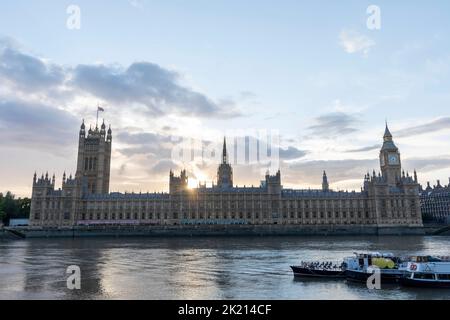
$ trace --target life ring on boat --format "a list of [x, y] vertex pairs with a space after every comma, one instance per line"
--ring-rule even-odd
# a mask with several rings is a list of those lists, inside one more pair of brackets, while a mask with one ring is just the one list
[[410, 270], [414, 271], [417, 270], [417, 265], [415, 264], [411, 264], [410, 266]]

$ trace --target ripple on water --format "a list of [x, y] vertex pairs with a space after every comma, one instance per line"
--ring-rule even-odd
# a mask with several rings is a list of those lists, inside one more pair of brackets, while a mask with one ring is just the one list
[[[398, 254], [427, 254], [450, 255], [450, 237], [308, 237], [259, 237], [255, 238], [244, 238], [102, 239], [38, 239], [0, 243], [0, 298], [9, 299], [180, 299], [450, 299], [450, 291], [401, 288], [397, 286], [386, 287], [379, 291], [368, 291], [366, 286], [342, 281], [311, 281], [294, 279], [289, 266], [303, 260], [329, 260], [338, 262], [355, 251], [388, 251]], [[66, 267], [74, 264], [80, 266], [82, 271], [82, 291], [69, 291], [66, 287]]]

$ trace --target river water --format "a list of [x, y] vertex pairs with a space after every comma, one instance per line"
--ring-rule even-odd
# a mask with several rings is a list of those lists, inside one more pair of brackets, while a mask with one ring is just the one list
[[[344, 280], [295, 280], [289, 267], [301, 260], [329, 260], [338, 261], [356, 251], [378, 251], [399, 254], [421, 254], [450, 255], [450, 237], [290, 237], [220, 238], [151, 238], [35, 239], [16, 241], [0, 241], [0, 299], [237, 299], [450, 299], [450, 289], [415, 289], [403, 288], [396, 285], [385, 286], [380, 290], [368, 290], [365, 285], [349, 283]], [[78, 265], [81, 270], [81, 290], [68, 290], [66, 268], [71, 265]]]

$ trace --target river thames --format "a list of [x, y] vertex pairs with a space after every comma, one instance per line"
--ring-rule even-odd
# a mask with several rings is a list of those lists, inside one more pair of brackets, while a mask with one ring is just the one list
[[[393, 285], [377, 290], [369, 290], [362, 284], [349, 283], [344, 280], [295, 280], [289, 266], [297, 264], [302, 260], [328, 260], [339, 261], [357, 251], [378, 251], [404, 255], [417, 254], [450, 255], [450, 237], [405, 237], [313, 237], [201, 238], [134, 238], [38, 239], [15, 241], [0, 241], [0, 299], [237, 299], [450, 299], [450, 289], [411, 289]], [[78, 265], [81, 270], [81, 290], [68, 290], [66, 268], [71, 265]]]

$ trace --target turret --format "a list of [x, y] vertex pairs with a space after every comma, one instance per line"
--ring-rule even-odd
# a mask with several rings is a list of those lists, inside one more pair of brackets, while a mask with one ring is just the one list
[[84, 120], [83, 118], [82, 123], [80, 129], [80, 134], [79, 132], [80, 138], [84, 138], [86, 133], [85, 131], [85, 127]]
[[103, 124], [102, 122], [100, 133], [103, 138], [106, 134], [106, 126], [104, 121], [103, 119]]
[[112, 130], [110, 125], [107, 133], [107, 142], [111, 143], [112, 141]]
[[326, 172], [325, 170], [323, 173], [322, 190], [324, 192], [328, 192], [329, 190], [329, 185]]
[[268, 171], [266, 174], [266, 180], [265, 185], [267, 186], [267, 190], [269, 194], [281, 194], [281, 188], [282, 190], [281, 181], [281, 174], [279, 169], [276, 174], [277, 175], [270, 175]]
[[217, 185], [222, 188], [229, 188], [233, 187], [233, 171], [231, 166], [229, 162], [226, 144], [226, 138], [224, 137], [223, 147], [222, 162], [220, 165], [218, 169], [217, 178], [218, 182]]
[[188, 177], [185, 169], [180, 172], [180, 176], [175, 176], [172, 170], [170, 170], [169, 189], [170, 194], [175, 194], [183, 191], [187, 189], [188, 185]]

